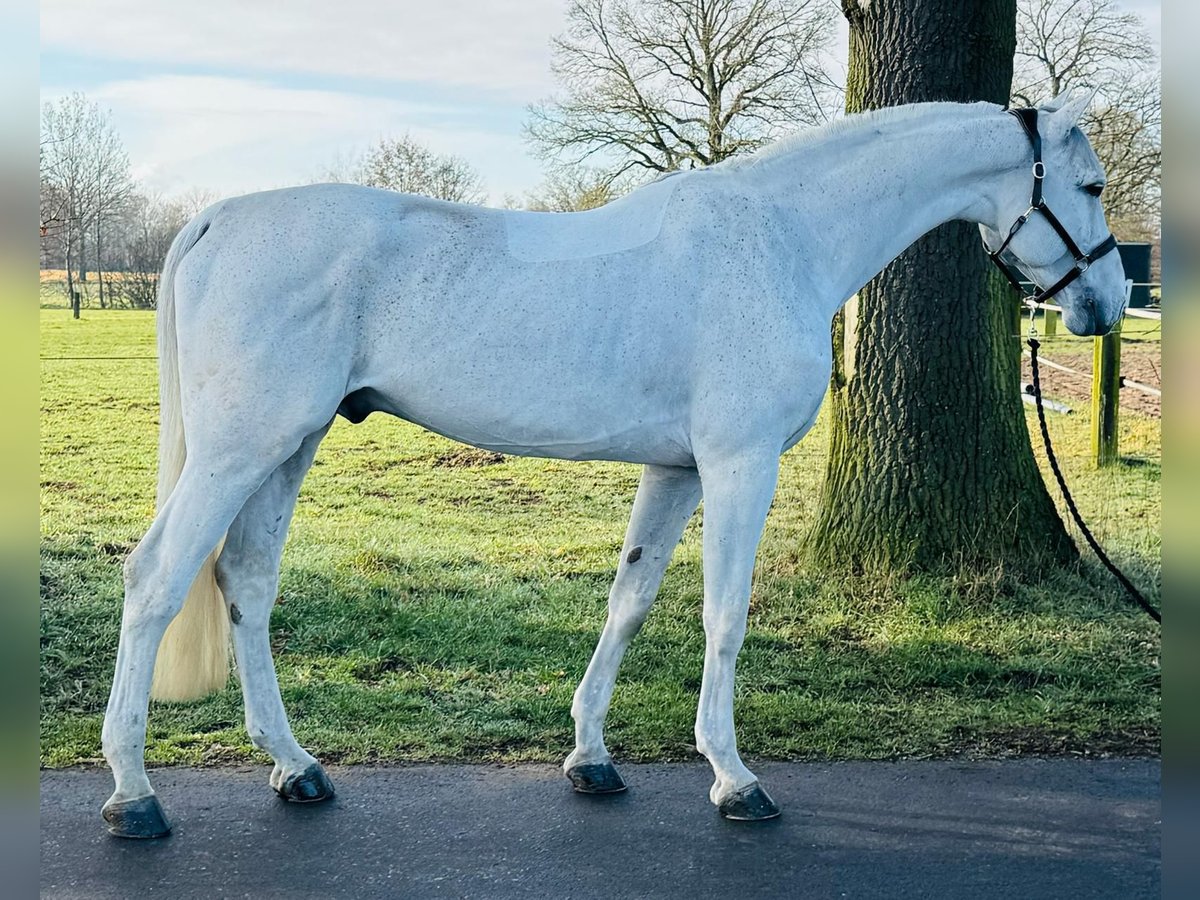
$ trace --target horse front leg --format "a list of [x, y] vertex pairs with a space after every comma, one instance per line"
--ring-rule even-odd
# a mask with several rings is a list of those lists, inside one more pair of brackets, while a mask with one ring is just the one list
[[777, 483], [779, 462], [777, 449], [701, 461], [700, 468], [705, 498], [703, 533], [704, 603], [703, 620], [706, 636], [704, 669], [695, 732], [697, 749], [709, 760], [716, 777], [709, 796], [724, 817], [739, 820], [769, 819], [779, 815], [779, 809], [758, 783], [756, 776], [743, 764], [737, 749], [733, 712], [735, 665], [745, 634], [756, 551]]
[[564, 770], [576, 790], [585, 793], [609, 793], [624, 790], [624, 782], [612, 763], [603, 739], [603, 727], [612, 696], [618, 669], [626, 649], [643, 624], [658, 591], [664, 573], [682, 533], [701, 498], [699, 473], [693, 468], [646, 466], [642, 475], [613, 584], [609, 594], [608, 617], [589, 666], [574, 696], [571, 712], [576, 724], [576, 747], [564, 763]]

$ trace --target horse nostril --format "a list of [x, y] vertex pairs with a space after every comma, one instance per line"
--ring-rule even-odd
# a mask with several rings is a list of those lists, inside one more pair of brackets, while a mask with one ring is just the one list
[[1063, 318], [1064, 322], [1072, 333], [1082, 336], [1102, 334], [1103, 325], [1102, 318], [1099, 313], [1098, 305], [1094, 296], [1081, 294], [1071, 304], [1064, 306]]
[[1109, 330], [1100, 311], [1096, 298], [1089, 294], [1085, 299], [1087, 313], [1091, 326], [1088, 333], [1095, 335], [1100, 335], [1105, 334]]

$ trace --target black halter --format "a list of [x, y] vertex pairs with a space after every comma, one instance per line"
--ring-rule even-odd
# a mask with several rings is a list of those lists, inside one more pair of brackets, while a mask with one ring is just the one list
[[[1034, 107], [1007, 110], [1020, 121], [1032, 145], [1034, 160], [1032, 173], [1034, 180], [1030, 207], [1014, 222], [1001, 246], [993, 251], [984, 244], [991, 259], [1020, 293], [1033, 303], [1041, 303], [1056, 295], [1086, 271], [1090, 265], [1117, 247], [1117, 240], [1111, 233], [1089, 253], [1083, 253], [1059, 220], [1052, 212], [1043, 198], [1043, 183], [1046, 173], [1046, 167], [1042, 160], [1042, 143], [1037, 124], [1038, 111]], [[1074, 259], [1074, 265], [1070, 271], [1050, 287], [1044, 290], [1027, 295], [1017, 274], [1001, 259], [1001, 255], [1022, 227], [1034, 212], [1040, 213], [1057, 233]]]

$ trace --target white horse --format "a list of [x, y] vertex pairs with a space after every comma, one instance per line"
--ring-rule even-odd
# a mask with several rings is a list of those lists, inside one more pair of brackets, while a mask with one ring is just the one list
[[[577, 744], [563, 766], [577, 790], [603, 793], [625, 787], [604, 745], [603, 727], [621, 657], [647, 615], [674, 547], [703, 494], [703, 621], [707, 643], [694, 738], [716, 774], [709, 798], [730, 819], [766, 819], [779, 811], [738, 755], [733, 718], [734, 667], [744, 637], [755, 553], [776, 485], [779, 457], [813, 425], [831, 372], [830, 319], [848, 298], [922, 234], [951, 219], [979, 222], [986, 241], [996, 247], [1029, 205], [1032, 152], [1020, 122], [993, 104], [907, 106], [857, 116], [793, 137], [744, 159], [661, 179], [599, 210], [570, 215], [492, 210], [346, 185], [320, 185], [253, 194], [216, 203], [183, 228], [166, 258], [159, 298], [161, 419], [158, 515], [125, 565], [126, 598], [114, 681], [103, 730], [103, 747], [117, 786], [103, 813], [114, 835], [153, 838], [170, 830], [142, 765], [149, 695], [190, 699], [225, 684], [230, 630], [250, 739], [275, 760], [270, 783], [286, 800], [315, 802], [333, 793], [320, 764], [293, 739], [279, 693], [267, 634], [284, 540], [302, 479], [336, 413], [357, 421], [382, 410], [467, 444], [528, 456], [629, 461], [644, 466], [599, 642], [572, 704]], [[1078, 244], [1094, 247], [1108, 232], [1098, 195], [1105, 175], [1077, 123], [1088, 97], [1041, 108], [1046, 197]], [[1099, 260], [1060, 293], [1067, 327], [1078, 334], [1104, 333], [1120, 318], [1125, 302], [1122, 266], [1115, 253]], [[1076, 264], [1060, 236], [1035, 215], [1004, 249], [1037, 284], [1051, 284]]]

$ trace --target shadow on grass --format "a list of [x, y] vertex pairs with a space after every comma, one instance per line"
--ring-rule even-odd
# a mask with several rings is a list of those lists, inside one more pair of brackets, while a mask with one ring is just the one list
[[1119, 461], [1122, 466], [1130, 469], [1143, 470], [1154, 479], [1161, 479], [1161, 460], [1133, 457], [1120, 457]]
[[[741, 744], [747, 754], [781, 758], [875, 758], [985, 754], [1158, 751], [1158, 634], [1085, 574], [1059, 573], [1043, 584], [965, 595], [951, 580], [926, 577], [870, 587], [864, 582], [769, 576], [759, 579], [739, 668], [736, 704]], [[375, 553], [369, 566], [354, 553], [339, 566], [285, 565], [280, 599], [270, 630], [283, 694], [299, 739], [328, 761], [387, 762], [450, 759], [560, 760], [571, 744], [570, 700], [603, 623], [610, 572], [567, 571], [543, 579], [462, 556], [454, 560]], [[48, 539], [42, 551], [42, 754], [49, 766], [93, 760], [99, 756], [99, 724], [111, 678], [120, 617], [121, 555], [110, 546]], [[672, 566], [647, 625], [626, 656], [609, 721], [609, 748], [628, 759], [677, 759], [694, 755], [692, 731], [704, 653], [699, 564], [689, 557]], [[154, 705], [147, 754], [152, 761], [194, 763], [263, 760], [245, 738], [236, 678], [223, 691], [196, 703]]]

